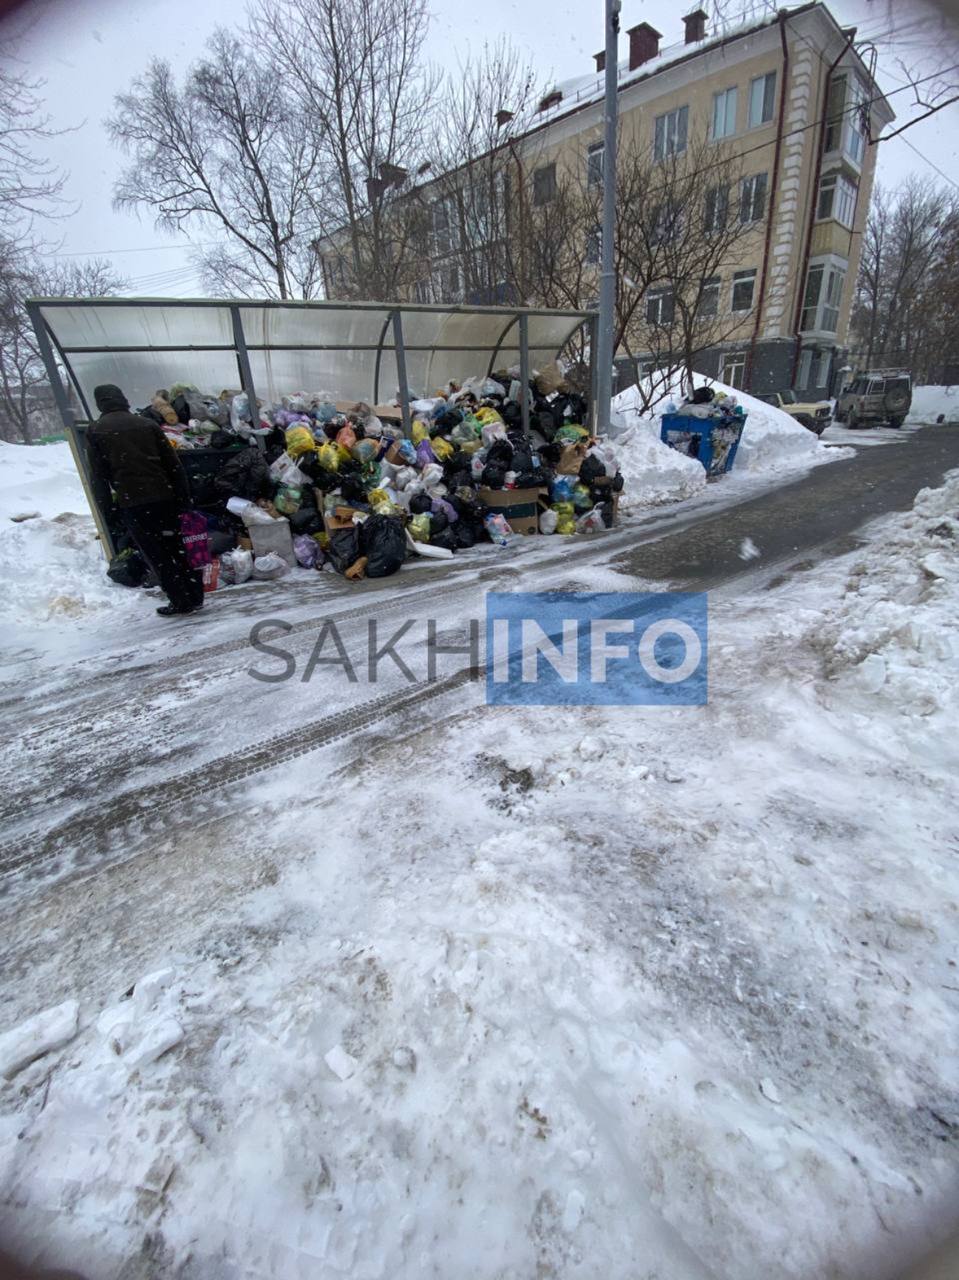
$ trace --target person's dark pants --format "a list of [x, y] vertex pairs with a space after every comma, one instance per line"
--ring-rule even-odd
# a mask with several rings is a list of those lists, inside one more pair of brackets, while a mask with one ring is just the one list
[[199, 608], [203, 603], [203, 585], [201, 573], [190, 566], [182, 540], [180, 528], [181, 506], [174, 502], [160, 502], [126, 507], [122, 513], [130, 535], [144, 559], [155, 574], [173, 606], [178, 609]]

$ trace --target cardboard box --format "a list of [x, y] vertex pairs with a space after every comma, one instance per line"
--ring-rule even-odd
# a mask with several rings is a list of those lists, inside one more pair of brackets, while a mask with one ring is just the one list
[[479, 499], [492, 513], [503, 514], [515, 534], [539, 534], [539, 514], [546, 507], [547, 489], [539, 487], [532, 488], [495, 490], [481, 487], [478, 492]]
[[[334, 508], [333, 513], [324, 513], [324, 522], [325, 528], [328, 533], [335, 530], [351, 528], [353, 524], [353, 516], [357, 513], [358, 509], [342, 505]], [[366, 511], [360, 511], [364, 516], [370, 513]]]

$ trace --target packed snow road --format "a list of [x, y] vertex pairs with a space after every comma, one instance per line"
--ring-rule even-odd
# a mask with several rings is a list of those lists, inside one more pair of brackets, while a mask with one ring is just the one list
[[[540, 540], [356, 588], [327, 577], [224, 593], [204, 617], [163, 626], [151, 617], [10, 654], [2, 697], [5, 775], [32, 781], [6, 797], [3, 1027], [76, 999], [0, 1046], [0, 1230], [30, 1256], [108, 1280], [295, 1278], [682, 1280], [884, 1280], [944, 1227], [957, 1195], [956, 835], [959, 483], [915, 496], [959, 464], [959, 430], [915, 434], [908, 449], [869, 450], [730, 508], [717, 484], [702, 503], [573, 545]], [[489, 589], [641, 589], [645, 581], [710, 588], [711, 703], [704, 708], [489, 709], [470, 674], [469, 627]], [[323, 619], [334, 621], [357, 680], [342, 665], [309, 667]], [[369, 685], [369, 621], [383, 644], [409, 618], [417, 622], [395, 645], [413, 680], [388, 658]], [[272, 639], [290, 658], [250, 650], [250, 627], [268, 617], [291, 625]], [[429, 681], [428, 620], [441, 646], [436, 681]]]

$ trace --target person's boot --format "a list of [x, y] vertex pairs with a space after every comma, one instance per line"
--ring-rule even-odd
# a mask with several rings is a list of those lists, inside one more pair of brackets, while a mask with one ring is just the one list
[[198, 611], [202, 608], [202, 604], [193, 606], [179, 607], [171, 604], [156, 608], [156, 612], [159, 616], [166, 617], [180, 616], [194, 613]]

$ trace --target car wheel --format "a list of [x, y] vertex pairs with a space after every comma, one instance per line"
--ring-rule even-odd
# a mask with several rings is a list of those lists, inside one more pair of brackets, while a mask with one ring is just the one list
[[889, 418], [889, 426], [892, 428], [898, 429], [902, 427], [904, 420], [905, 419], [901, 416], [896, 415]]
[[850, 409], [847, 420], [847, 424], [850, 429], [856, 429], [859, 425], [857, 413], [854, 410]]

